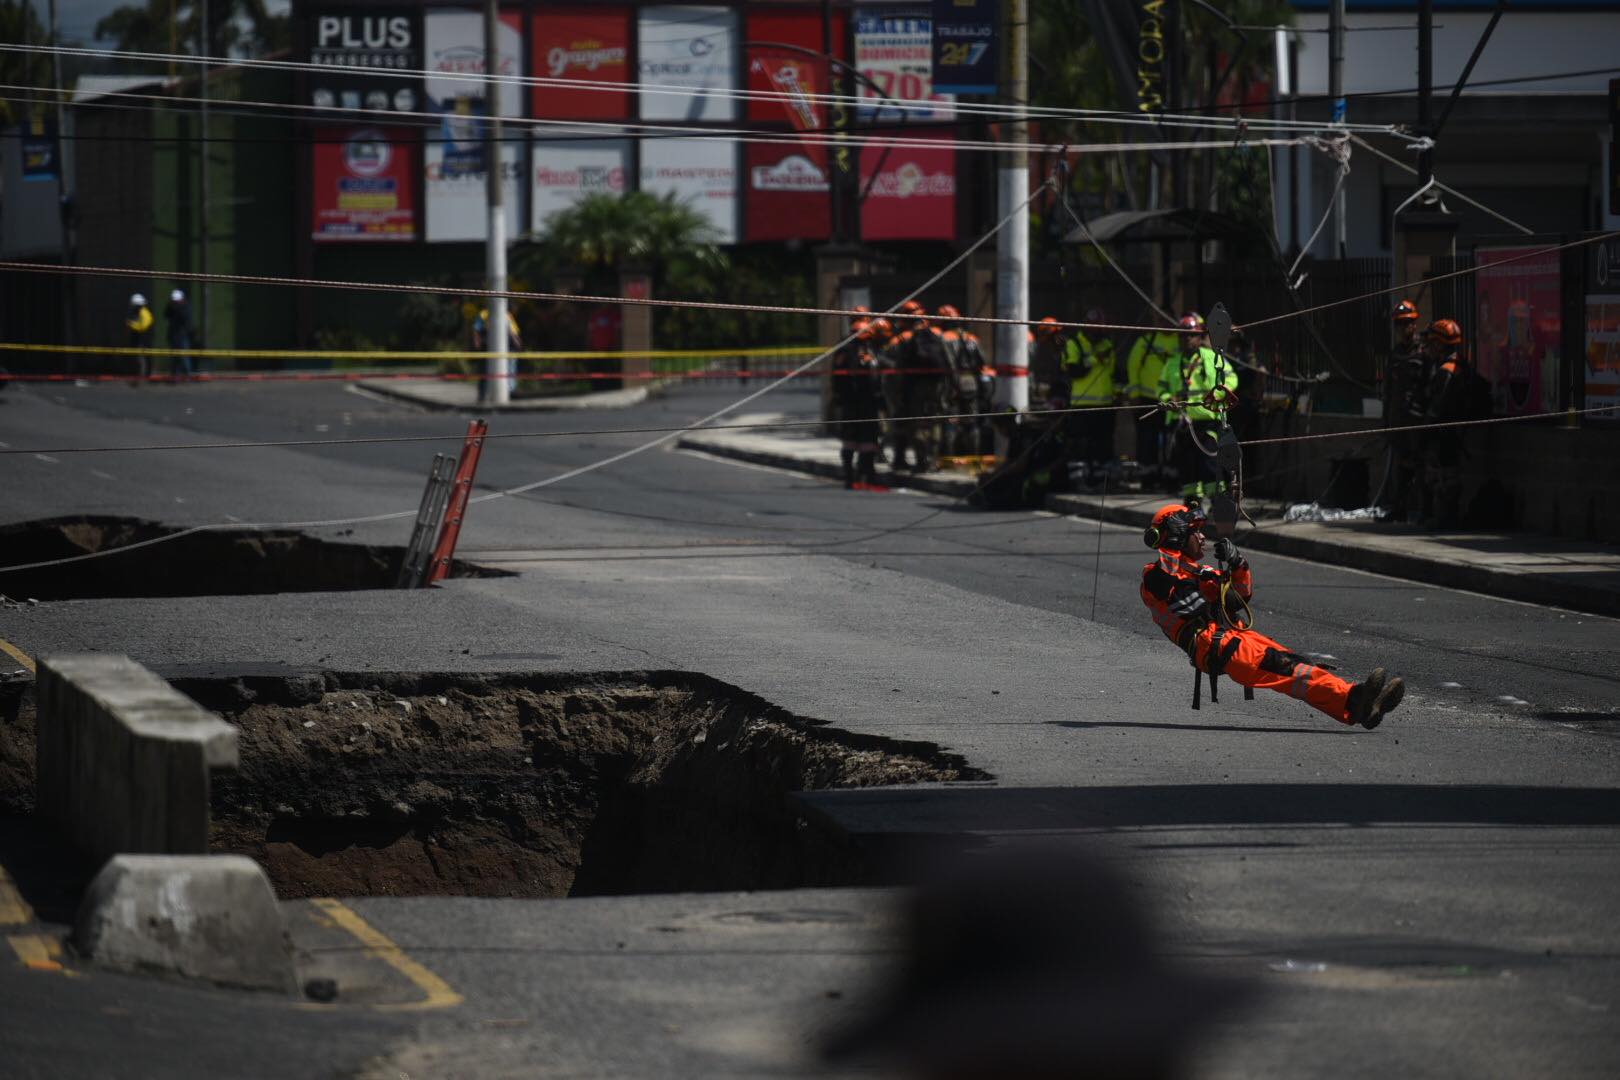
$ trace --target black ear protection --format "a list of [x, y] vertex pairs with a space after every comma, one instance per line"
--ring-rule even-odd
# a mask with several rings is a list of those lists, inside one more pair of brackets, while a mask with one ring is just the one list
[[[1158, 549], [1164, 546], [1169, 546], [1179, 551], [1184, 548], [1196, 519], [1191, 518], [1186, 512], [1179, 511], [1166, 517], [1162, 523], [1149, 525], [1144, 529], [1143, 538], [1144, 542], [1149, 548]], [[1207, 534], [1210, 530], [1200, 523], [1200, 528]]]

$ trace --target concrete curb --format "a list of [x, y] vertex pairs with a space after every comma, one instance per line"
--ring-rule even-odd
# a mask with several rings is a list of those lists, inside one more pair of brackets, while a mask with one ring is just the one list
[[504, 406], [485, 405], [475, 399], [468, 402], [451, 401], [416, 392], [412, 388], [389, 381], [361, 381], [355, 384], [366, 391], [433, 411], [466, 413], [557, 412], [602, 410], [628, 408], [645, 402], [662, 385], [640, 386], [627, 389], [550, 398], [527, 398], [515, 400]]
[[38, 729], [36, 763], [36, 797], [40, 815], [57, 825], [74, 846], [98, 860], [122, 853], [204, 854], [209, 850], [210, 770], [235, 768], [238, 763], [237, 731], [128, 657], [110, 654], [66, 654], [41, 658], [37, 665]]
[[[1240, 547], [1352, 568], [1502, 598], [1610, 616], [1620, 616], [1620, 593], [1607, 589], [1596, 589], [1538, 573], [1492, 568], [1399, 550], [1378, 541], [1398, 539], [1380, 537], [1357, 543], [1334, 534], [1335, 526], [1303, 522], [1284, 526], [1241, 529], [1235, 538]], [[1156, 507], [1171, 499], [1170, 495], [1152, 498], [1153, 507], [1107, 504], [1096, 497], [1066, 494], [1049, 496], [1045, 504], [1051, 512], [1097, 518], [1101, 509], [1102, 520], [1146, 528]]]
[[[1399, 536], [1370, 538], [1357, 543], [1334, 533], [1340, 527], [1315, 523], [1299, 523], [1280, 528], [1270, 526], [1241, 532], [1236, 539], [1241, 547], [1480, 593], [1485, 595], [1609, 616], [1620, 616], [1620, 591], [1557, 579], [1555, 568], [1545, 573], [1488, 567], [1400, 550], [1391, 545]], [[728, 436], [694, 434], [678, 439], [677, 446], [723, 457], [841, 480], [839, 464], [744, 444]], [[1054, 513], [1086, 517], [1129, 526], [1146, 527], [1154, 511], [1173, 496], [1132, 494], [1107, 500], [1094, 496], [1066, 494], [1048, 496], [1045, 508]], [[976, 480], [946, 474], [894, 477], [886, 473], [882, 479], [894, 486], [963, 498], [973, 490]]]
[[76, 919], [74, 945], [81, 954], [103, 967], [134, 973], [159, 972], [229, 986], [294, 993], [298, 985], [291, 943], [273, 889], [259, 864], [244, 856], [117, 855], [104, 865], [85, 894]]
[[[842, 481], [842, 468], [839, 463], [819, 461], [790, 454], [739, 445], [728, 439], [711, 435], [693, 434], [680, 437], [676, 444], [678, 448], [694, 450], [729, 458]], [[909, 473], [899, 474], [884, 469], [878, 479], [887, 486], [957, 497], [967, 497], [977, 484], [973, 479], [944, 473], [914, 474]]]

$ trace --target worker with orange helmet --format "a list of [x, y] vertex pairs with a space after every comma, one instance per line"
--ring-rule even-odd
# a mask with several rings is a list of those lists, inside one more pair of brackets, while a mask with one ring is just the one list
[[875, 465], [879, 436], [879, 418], [882, 402], [877, 354], [880, 342], [886, 338], [888, 325], [884, 319], [861, 315], [853, 321], [851, 332], [855, 337], [836, 352], [833, 359], [832, 398], [841, 443], [840, 454], [845, 488], [874, 489], [878, 488]]
[[1208, 527], [1202, 510], [1196, 502], [1168, 504], [1157, 511], [1143, 536], [1147, 546], [1156, 550], [1157, 558], [1144, 566], [1139, 593], [1162, 632], [1189, 656], [1196, 670], [1213, 678], [1225, 674], [1246, 688], [1268, 689], [1300, 699], [1344, 725], [1375, 729], [1404, 697], [1404, 681], [1377, 667], [1364, 681], [1352, 684], [1320, 665], [1251, 628], [1249, 602], [1253, 593], [1252, 571], [1229, 540], [1217, 539], [1213, 549], [1220, 568], [1201, 563]]
[[961, 313], [953, 304], [940, 305], [936, 313], [941, 319], [938, 327], [951, 373], [947, 390], [949, 411], [958, 414], [945, 424], [944, 446], [955, 454], [977, 454], [987, 452], [981, 444], [986, 427], [981, 432], [981, 421], [971, 415], [979, 412], [979, 386], [984, 359], [979, 340], [963, 323]]
[[1063, 329], [1056, 317], [1047, 315], [1033, 325], [1029, 342], [1029, 400], [1031, 409], [1040, 410], [1062, 409], [1068, 407], [1068, 383], [1064, 369], [1066, 341]]
[[[1469, 390], [1473, 383], [1473, 371], [1463, 347], [1463, 334], [1460, 326], [1454, 319], [1444, 318], [1433, 321], [1424, 333], [1424, 350], [1429, 364], [1423, 421], [1427, 423], [1445, 423], [1469, 418]], [[1425, 483], [1423, 487], [1422, 519], [1426, 528], [1454, 528], [1460, 521], [1462, 482], [1463, 435], [1459, 428], [1440, 428], [1422, 432]]]
[[[908, 468], [918, 472], [932, 471], [939, 452], [941, 424], [938, 419], [921, 419], [941, 416], [948, 408], [946, 393], [949, 370], [943, 339], [930, 320], [924, 307], [913, 299], [900, 304], [897, 315], [913, 320], [890, 344], [886, 353], [889, 371], [884, 380], [884, 391], [891, 419], [891, 465], [896, 471]], [[913, 460], [907, 461], [908, 448]]]
[[[1419, 312], [1413, 301], [1403, 298], [1395, 307], [1391, 315], [1394, 342], [1386, 374], [1389, 424], [1393, 429], [1421, 423], [1426, 411], [1428, 373], [1424, 350], [1419, 335]], [[1413, 484], [1422, 466], [1422, 447], [1418, 433], [1401, 433], [1397, 431], [1390, 435], [1389, 481], [1388, 496], [1383, 503], [1398, 522], [1416, 514], [1408, 505]]]

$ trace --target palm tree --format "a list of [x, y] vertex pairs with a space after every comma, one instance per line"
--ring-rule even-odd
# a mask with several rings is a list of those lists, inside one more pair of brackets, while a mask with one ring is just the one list
[[718, 244], [718, 233], [703, 215], [671, 194], [662, 196], [637, 191], [622, 195], [596, 194], [586, 196], [571, 207], [550, 216], [536, 246], [518, 254], [514, 261], [521, 273], [534, 278], [550, 278], [571, 272], [583, 275], [592, 286], [616, 290], [618, 270], [633, 267], [647, 270], [667, 288], [682, 291], [711, 288], [730, 265]]

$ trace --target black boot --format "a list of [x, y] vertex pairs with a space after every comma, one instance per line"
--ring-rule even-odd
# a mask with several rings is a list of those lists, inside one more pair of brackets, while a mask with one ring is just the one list
[[852, 448], [845, 447], [840, 449], [840, 456], [842, 467], [844, 485], [846, 489], [853, 489], [856, 478], [854, 463], [855, 453]]

